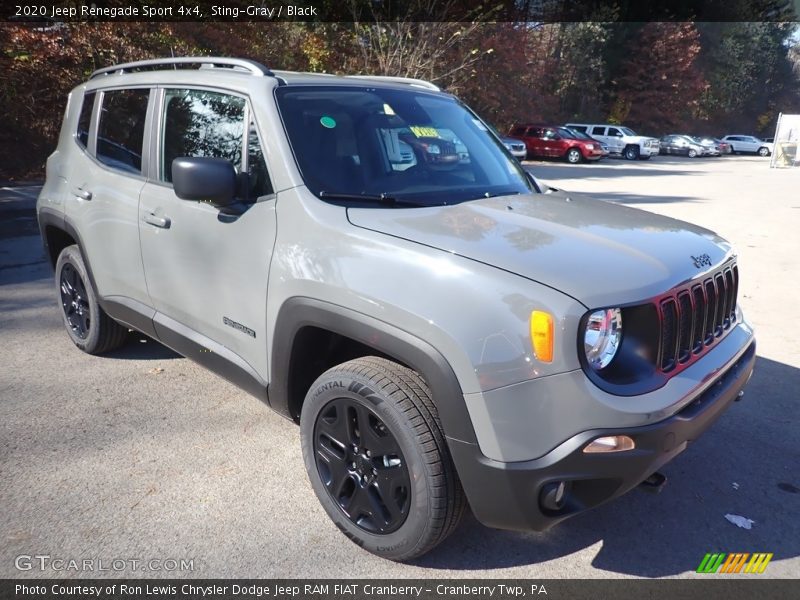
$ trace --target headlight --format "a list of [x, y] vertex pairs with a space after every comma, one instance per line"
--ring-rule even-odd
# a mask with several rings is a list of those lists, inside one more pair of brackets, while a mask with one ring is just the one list
[[594, 145], [590, 143], [585, 145], [588, 150], [592, 150], [594, 149]]
[[589, 315], [584, 334], [584, 349], [588, 363], [593, 369], [598, 370], [605, 368], [612, 361], [619, 347], [622, 335], [622, 321], [620, 309], [615, 308], [595, 311]]

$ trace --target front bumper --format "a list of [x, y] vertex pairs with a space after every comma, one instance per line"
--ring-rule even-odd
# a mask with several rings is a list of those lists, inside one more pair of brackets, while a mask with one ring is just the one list
[[[737, 397], [749, 379], [755, 363], [755, 341], [700, 395], [675, 415], [651, 425], [618, 429], [600, 429], [583, 432], [572, 437], [541, 458], [520, 462], [501, 462], [484, 457], [477, 445], [449, 439], [451, 453], [473, 512], [478, 520], [489, 527], [519, 530], [544, 530], [567, 518], [619, 496], [636, 486], [681, 452], [713, 423]], [[585, 454], [582, 449], [595, 438], [610, 435], [627, 435], [635, 441], [635, 449], [624, 452], [600, 454]], [[557, 512], [541, 507], [540, 497], [546, 485], [563, 481], [568, 483], [564, 504]]]
[[596, 148], [592, 150], [585, 150], [584, 155], [587, 160], [598, 160], [602, 158], [606, 155], [601, 148]]

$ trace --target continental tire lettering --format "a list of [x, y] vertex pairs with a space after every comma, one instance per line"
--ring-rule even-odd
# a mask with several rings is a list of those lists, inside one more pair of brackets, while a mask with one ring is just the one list
[[372, 404], [377, 406], [383, 402], [382, 398], [376, 394], [374, 390], [359, 382], [353, 381], [348, 388], [349, 391], [359, 395], [365, 399], [370, 401]]

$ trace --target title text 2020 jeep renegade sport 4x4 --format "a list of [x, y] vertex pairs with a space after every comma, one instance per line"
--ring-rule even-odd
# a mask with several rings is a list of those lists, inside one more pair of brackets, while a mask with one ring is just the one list
[[373, 553], [400, 561], [429, 551], [455, 528], [467, 503], [481, 523], [498, 528], [541, 530], [647, 482], [658, 483], [657, 470], [695, 440], [735, 399], [751, 374], [755, 351], [753, 333], [737, 305], [739, 274], [732, 246], [708, 230], [641, 211], [542, 189], [469, 108], [429, 83], [397, 78], [340, 77], [279, 72], [242, 59], [185, 58], [120, 65], [100, 70], [70, 94], [58, 147], [48, 160], [46, 182], [38, 201], [38, 215], [69, 337], [86, 353], [103, 353], [122, 343], [128, 328], [139, 330], [229, 379], [300, 425], [304, 463], [316, 494], [332, 520], [352, 540]]

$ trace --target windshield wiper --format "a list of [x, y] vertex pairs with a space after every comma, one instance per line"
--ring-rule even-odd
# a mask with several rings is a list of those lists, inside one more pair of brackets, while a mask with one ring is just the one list
[[370, 202], [378, 202], [390, 206], [400, 205], [413, 206], [425, 206], [427, 205], [407, 200], [400, 200], [385, 193], [377, 194], [357, 194], [341, 193], [325, 191], [320, 191], [318, 195], [321, 198], [336, 200], [348, 200]]
[[521, 192], [517, 191], [509, 191], [507, 192], [503, 192], [493, 193], [487, 192], [481, 197], [486, 198], [491, 198], [503, 196], [521, 195]]

